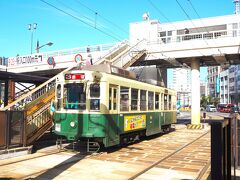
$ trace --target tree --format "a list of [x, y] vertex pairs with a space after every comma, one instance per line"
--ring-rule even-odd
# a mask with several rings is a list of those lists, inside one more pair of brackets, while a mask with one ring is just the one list
[[204, 96], [202, 96], [200, 102], [200, 106], [205, 108], [207, 106], [208, 102], [208, 97]]
[[202, 96], [200, 101], [200, 105], [201, 107], [205, 107], [205, 109], [208, 104], [213, 104], [215, 106], [220, 103], [220, 98], [216, 97], [206, 96]]

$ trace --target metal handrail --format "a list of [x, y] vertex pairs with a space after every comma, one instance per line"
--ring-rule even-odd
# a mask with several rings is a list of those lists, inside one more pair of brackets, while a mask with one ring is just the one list
[[[167, 44], [176, 43], [187, 42], [195, 40], [202, 41], [214, 40], [224, 38], [230, 38], [239, 37], [240, 35], [239, 30], [240, 32], [240, 29], [234, 29], [230, 30], [223, 30], [206, 32], [198, 33], [197, 32], [195, 33], [172, 36], [168, 36], [160, 37], [155, 41], [148, 41], [147, 43], [148, 45], [155, 44]], [[233, 35], [233, 31], [236, 31], [236, 36]], [[194, 37], [189, 39], [186, 37], [189, 37], [191, 36]], [[165, 39], [166, 41], [167, 42], [163, 42], [162, 39]], [[219, 36], [216, 36], [216, 34], [219, 34]], [[168, 41], [168, 38], [170, 38], [170, 41]], [[213, 36], [208, 36], [208, 35], [212, 35]]]
[[115, 45], [117, 44], [115, 43], [111, 43], [107, 44], [103, 44], [91, 46], [86, 46], [77, 48], [73, 48], [64, 50], [55, 51], [43, 53], [43, 56], [44, 58], [52, 56], [58, 56], [69, 55], [79, 53], [85, 53], [88, 47], [91, 52], [100, 51], [104, 51], [109, 49]]
[[[26, 104], [28, 104], [35, 99], [36, 99], [41, 95], [44, 93], [45, 93], [54, 87], [55, 81], [57, 77], [60, 73], [56, 75], [42, 84], [35, 88], [31, 91], [22, 96], [1, 109], [2, 111], [7, 110], [14, 107], [17, 103], [21, 104], [22, 101], [24, 101], [26, 106]], [[61, 73], [68, 71], [77, 66], [78, 65], [74, 65], [62, 71]]]
[[123, 41], [117, 44], [111, 48], [104, 54], [97, 59], [94, 63], [95, 64], [100, 64], [105, 61], [105, 59], [113, 54], [114, 54], [114, 52], [118, 51], [120, 48], [126, 45], [128, 45], [128, 41], [126, 40]]
[[[135, 57], [133, 54], [137, 54], [140, 53], [145, 52], [145, 47], [146, 39], [143, 39], [141, 40], [134, 45], [130, 47], [127, 51], [128, 52], [126, 52], [120, 56], [115, 60], [111, 63], [116, 66], [117, 66], [117, 65], [120, 61], [121, 65], [120, 66], [122, 67], [130, 61]], [[130, 60], [129, 58], [130, 56]]]

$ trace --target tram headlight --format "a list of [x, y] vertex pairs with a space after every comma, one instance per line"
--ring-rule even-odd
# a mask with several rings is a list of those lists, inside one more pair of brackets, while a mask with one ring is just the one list
[[73, 128], [77, 127], [76, 126], [76, 124], [73, 120], [71, 123], [70, 121], [70, 126]]

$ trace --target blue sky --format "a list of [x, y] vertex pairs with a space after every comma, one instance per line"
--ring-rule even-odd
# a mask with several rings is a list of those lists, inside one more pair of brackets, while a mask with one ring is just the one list
[[[77, 47], [98, 44], [102, 44], [115, 42], [119, 40], [128, 39], [129, 23], [134, 22], [141, 21], [143, 12], [150, 12], [150, 19], [157, 19], [161, 22], [168, 22], [156, 9], [157, 8], [172, 22], [176, 21], [187, 20], [187, 18], [178, 5], [176, 0], [93, 0], [43, 0], [53, 5], [60, 9], [65, 11], [76, 18], [74, 18], [57, 10], [40, 0], [0, 0], [1, 11], [0, 20], [1, 24], [0, 33], [0, 52], [1, 56], [9, 57], [10, 56], [30, 54], [31, 50], [31, 33], [28, 29], [28, 24], [33, 23], [38, 23], [37, 30], [33, 33], [33, 50], [36, 46], [37, 39], [41, 45], [50, 41], [54, 43], [51, 47], [44, 47], [40, 51], [50, 51]], [[231, 0], [190, 0], [199, 14], [202, 18], [207, 17], [233, 14], [234, 10], [234, 5]], [[190, 5], [189, 0], [178, 0], [192, 19], [198, 18]], [[94, 28], [95, 24], [100, 31]], [[156, 6], [154, 8], [150, 2]], [[82, 21], [90, 25], [86, 25]], [[95, 12], [97, 12], [97, 17]], [[109, 23], [109, 21], [114, 23]]]

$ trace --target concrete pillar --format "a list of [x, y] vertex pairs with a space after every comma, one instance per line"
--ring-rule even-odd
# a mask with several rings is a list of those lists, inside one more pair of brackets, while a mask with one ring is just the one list
[[195, 124], [196, 125], [200, 124], [200, 67], [199, 60], [193, 58], [191, 62], [192, 81], [192, 95], [191, 112], [191, 124]]

